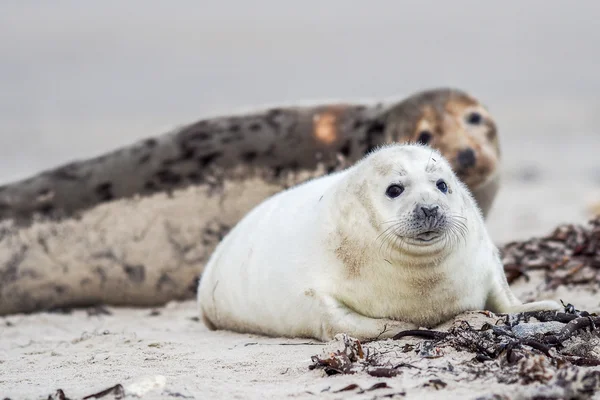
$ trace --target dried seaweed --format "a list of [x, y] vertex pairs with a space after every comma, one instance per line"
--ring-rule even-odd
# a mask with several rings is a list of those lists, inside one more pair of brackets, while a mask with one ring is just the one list
[[344, 349], [333, 352], [329, 354], [329, 357], [323, 358], [316, 356], [311, 357], [312, 365], [308, 367], [311, 370], [318, 368], [324, 369], [327, 375], [342, 374], [351, 374], [355, 372], [352, 369], [354, 363], [362, 359], [367, 359], [361, 345], [360, 341], [345, 336], [343, 337], [344, 345]]
[[600, 388], [600, 371], [595, 371], [583, 369], [571, 366], [560, 369], [548, 380], [548, 375], [542, 374], [540, 377], [544, 383], [529, 391], [520, 389], [515, 391], [511, 396], [495, 393], [483, 396], [477, 397], [477, 400], [506, 400], [510, 399], [529, 400], [561, 400], [570, 399], [584, 400], [591, 399]]
[[[83, 397], [83, 400], [94, 399], [100, 399], [111, 394], [113, 399], [121, 399], [125, 397], [125, 392], [124, 387], [120, 384], [116, 385], [96, 393]], [[66, 396], [62, 389], [57, 389], [53, 395], [49, 395], [47, 399], [50, 400], [70, 400], [70, 398]]]
[[[576, 356], [565, 352], [564, 342], [587, 329], [596, 332], [596, 326], [600, 326], [600, 317], [591, 315], [587, 312], [575, 310], [573, 306], [569, 304], [564, 307], [567, 312], [548, 311], [544, 312], [531, 312], [505, 316], [503, 325], [484, 324], [481, 329], [474, 329], [464, 320], [446, 332], [430, 331], [428, 337], [437, 337], [437, 345], [449, 345], [460, 351], [467, 351], [475, 353], [475, 359], [482, 362], [495, 360], [503, 354], [509, 363], [513, 364], [523, 358], [531, 356], [539, 352], [557, 363], [579, 365], [600, 365], [600, 359], [593, 356]], [[557, 332], [549, 332], [540, 336], [535, 330], [531, 330], [528, 337], [522, 337], [514, 333], [516, 327], [522, 322], [528, 322], [532, 318], [539, 319], [538, 326], [552, 322], [560, 322], [561, 329]], [[407, 336], [401, 332], [397, 337]], [[411, 333], [416, 331], [405, 331]]]
[[54, 395], [52, 395], [48, 396], [48, 400], [69, 400], [71, 399], [67, 397], [62, 389], [57, 389], [57, 390]]
[[368, 392], [369, 392], [380, 389], [391, 389], [391, 387], [385, 382], [380, 382], [374, 384], [368, 388], [364, 389], [360, 389], [362, 388], [357, 384], [350, 384], [338, 390], [332, 392], [335, 393], [339, 393], [358, 389], [360, 390], [356, 393], [358, 394], [362, 394]]
[[341, 335], [341, 340], [344, 346], [342, 350], [331, 352], [326, 357], [312, 356], [310, 361], [314, 362], [309, 366], [309, 370], [322, 369], [327, 375], [344, 374], [353, 374], [359, 371], [365, 371], [370, 375], [376, 377], [394, 377], [401, 373], [398, 368], [409, 365], [404, 363], [391, 367], [379, 364], [374, 353], [364, 350], [361, 342], [346, 335]]
[[[586, 367], [600, 365], [600, 329], [600, 317], [577, 309], [570, 304], [566, 304], [563, 311], [545, 311], [503, 315], [476, 313], [485, 315], [483, 320], [477, 318], [466, 320], [459, 319], [445, 331], [431, 330], [412, 330], [401, 332], [392, 340], [386, 340], [383, 346], [376, 341], [362, 343], [346, 335], [337, 338], [343, 345], [343, 350], [330, 352], [323, 357], [313, 356], [310, 369], [323, 369], [328, 375], [364, 373], [379, 378], [393, 378], [402, 373], [405, 366], [416, 368], [411, 374], [428, 378], [421, 386], [441, 390], [445, 390], [447, 379], [441, 380], [442, 376], [450, 378], [465, 372], [469, 374], [468, 380], [487, 378], [496, 379], [499, 383], [531, 387], [530, 394], [539, 390], [540, 396], [524, 395], [518, 398], [586, 398], [600, 389], [600, 372], [588, 371]], [[453, 364], [441, 361], [448, 353], [447, 348], [473, 355]], [[405, 362], [411, 358], [434, 358], [441, 359], [425, 368], [417, 368]], [[400, 342], [409, 337], [416, 338], [410, 345]], [[431, 373], [441, 374], [433, 379], [429, 378]], [[392, 363], [389, 353], [396, 357]], [[476, 328], [470, 323], [477, 323]], [[382, 348], [386, 351], [376, 351]]]
[[500, 249], [501, 256], [508, 282], [512, 283], [521, 277], [529, 280], [529, 272], [536, 270], [544, 270], [545, 284], [550, 289], [569, 284], [573, 285], [590, 284], [600, 287], [600, 215], [589, 221], [588, 226], [565, 224], [557, 227], [550, 235], [525, 241], [509, 242]]
[[97, 399], [101, 398], [110, 394], [114, 395], [115, 399], [120, 399], [124, 397], [125, 393], [123, 386], [121, 384], [117, 384], [117, 385], [101, 391], [97, 393], [90, 395], [84, 397], [83, 400], [92, 399]]

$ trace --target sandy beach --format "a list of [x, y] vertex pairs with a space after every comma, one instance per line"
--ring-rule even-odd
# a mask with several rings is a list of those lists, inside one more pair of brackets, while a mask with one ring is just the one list
[[[600, 57], [599, 3], [588, 1], [566, 4], [538, 1], [491, 4], [463, 0], [453, 3], [384, 1], [368, 6], [339, 1], [324, 3], [309, 0], [293, 7], [275, 1], [214, 3], [185, 1], [168, 4], [156, 1], [81, 3], [72, 0], [43, 3], [6, 1], [0, 9], [0, 182], [16, 181], [67, 161], [94, 156], [205, 116], [227, 114], [261, 105], [334, 99], [375, 99], [408, 94], [424, 88], [449, 85], [466, 89], [485, 102], [498, 122], [503, 161], [503, 185], [487, 224], [497, 244], [548, 234], [559, 223], [585, 223], [600, 203], [600, 102], [597, 69]], [[312, 357], [334, 344], [208, 331], [199, 319], [194, 301], [188, 301], [154, 309], [110, 308], [0, 317], [0, 398], [44, 399], [60, 388], [73, 400], [122, 384], [127, 395], [143, 394], [143, 398], [237, 399], [380, 398], [471, 398], [512, 391], [489, 376], [475, 381], [466, 369], [451, 376], [432, 360], [408, 354], [399, 358], [421, 369], [406, 369], [395, 378], [378, 378], [365, 374], [327, 376], [320, 370], [308, 370]], [[515, 290], [525, 299], [532, 297], [562, 298], [589, 312], [600, 311], [600, 300], [593, 287], [577, 286], [548, 291], [540, 288], [541, 277], [515, 283]], [[391, 387], [362, 392], [358, 389], [335, 393], [353, 383], [365, 390], [382, 381]], [[460, 366], [467, 355], [447, 349], [446, 358]], [[448, 385], [441, 389], [428, 382], [440, 378]], [[397, 346], [419, 340], [407, 339]]]

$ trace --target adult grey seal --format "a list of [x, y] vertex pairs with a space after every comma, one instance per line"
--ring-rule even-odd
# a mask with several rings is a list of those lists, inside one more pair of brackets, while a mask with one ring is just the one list
[[[50, 216], [69, 216], [100, 203], [128, 197], [170, 191], [190, 185], [207, 185], [215, 189], [217, 195], [222, 195], [223, 183], [227, 178], [242, 181], [259, 177], [283, 189], [306, 179], [306, 173], [321, 175], [343, 169], [377, 146], [389, 143], [422, 142], [440, 150], [474, 195], [485, 216], [490, 209], [498, 187], [500, 155], [496, 125], [491, 115], [479, 101], [465, 92], [457, 89], [442, 88], [419, 92], [399, 102], [390, 104], [376, 103], [371, 104], [341, 103], [267, 109], [263, 111], [204, 119], [155, 138], [150, 138], [98, 157], [61, 166], [25, 180], [0, 187], [0, 219], [13, 218], [28, 222], [34, 214]], [[265, 198], [256, 198], [249, 202], [253, 207]]]

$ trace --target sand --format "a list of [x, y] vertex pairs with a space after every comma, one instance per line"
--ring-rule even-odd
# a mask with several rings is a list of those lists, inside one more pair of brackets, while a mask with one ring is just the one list
[[[310, 370], [311, 357], [340, 348], [340, 342], [320, 343], [314, 340], [274, 338], [220, 331], [209, 331], [200, 320], [194, 301], [183, 301], [156, 308], [103, 307], [27, 315], [20, 314], [0, 318], [0, 397], [15, 399], [44, 399], [62, 389], [67, 398], [79, 399], [118, 385], [128, 398], [237, 398], [241, 399], [322, 398], [347, 398], [366, 399], [395, 394], [397, 398], [434, 399], [443, 394], [444, 398], [477, 398], [488, 395], [511, 393], [510, 399], [521, 393], [525, 398], [543, 389], [544, 382], [501, 384], [496, 377], [499, 373], [510, 374], [500, 363], [485, 364], [472, 363], [474, 354], [445, 347], [441, 358], [423, 357], [413, 352], [402, 352], [403, 345], [423, 342], [415, 338], [374, 342], [367, 345], [372, 351], [383, 352], [383, 362], [396, 365], [407, 363], [417, 368], [403, 368], [400, 375], [390, 378], [377, 378], [359, 370], [356, 374], [327, 376], [322, 370]], [[533, 272], [529, 281], [520, 278], [512, 285], [515, 292], [524, 300], [548, 298], [561, 299], [589, 312], [600, 312], [600, 299], [595, 288], [585, 285], [547, 290], [543, 284], [542, 274]], [[499, 319], [475, 313], [466, 313], [445, 324], [446, 328], [463, 320], [480, 327], [483, 321], [493, 324]], [[349, 385], [359, 385], [347, 391], [337, 392]], [[594, 349], [600, 356], [600, 340]], [[101, 398], [117, 398], [111, 393]], [[600, 370], [598, 366], [581, 370]], [[557, 387], [545, 383], [552, 391]], [[385, 387], [374, 386], [385, 382]]]
[[[444, 398], [471, 398], [509, 391], [534, 390], [520, 384], [509, 386], [497, 382], [493, 374], [476, 379], [468, 362], [474, 355], [445, 348], [444, 357], [437, 359], [422, 358], [412, 353], [402, 353], [401, 348], [406, 343], [418, 343], [420, 339], [411, 338], [396, 342], [384, 341], [370, 345], [389, 352], [390, 363], [407, 362], [421, 369], [408, 368], [399, 376], [391, 378], [377, 378], [364, 374], [327, 376], [320, 370], [309, 370], [312, 356], [319, 355], [325, 349], [339, 348], [335, 343], [323, 344], [315, 341], [275, 338], [208, 330], [197, 317], [196, 304], [192, 301], [170, 303], [165, 307], [150, 309], [112, 308], [74, 311], [69, 314], [14, 315], [0, 319], [0, 396], [16, 399], [43, 399], [61, 388], [69, 398], [78, 399], [120, 384], [131, 397], [141, 394], [143, 399], [172, 398], [207, 399], [211, 398], [268, 399], [295, 398], [348, 398], [365, 399], [393, 393], [405, 393], [404, 398], [435, 399], [443, 393]], [[590, 309], [600, 310], [599, 298], [592, 292], [563, 290], [559, 296], [575, 304], [594, 304]], [[334, 392], [354, 383], [365, 389], [384, 381], [390, 387], [360, 394], [358, 389], [340, 393]], [[537, 293], [533, 284], [521, 284], [515, 286], [518, 293], [534, 292], [536, 296], [545, 296], [549, 293]], [[457, 321], [495, 320], [468, 314], [456, 317]], [[440, 378], [447, 386], [440, 388], [429, 381]], [[444, 370], [449, 362], [457, 372], [452, 374]]]

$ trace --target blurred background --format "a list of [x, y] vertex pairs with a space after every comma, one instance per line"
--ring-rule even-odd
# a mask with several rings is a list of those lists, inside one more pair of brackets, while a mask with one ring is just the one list
[[84, 2], [73, 0], [36, 1], [2, 0], [0, 7], [0, 184], [21, 179], [64, 162], [91, 157], [204, 117], [270, 104], [337, 99], [374, 99], [409, 95], [416, 91], [439, 86], [456, 86], [473, 94], [488, 106], [499, 126], [503, 157], [504, 183], [487, 225], [498, 243], [547, 233], [559, 222], [585, 222], [590, 216], [590, 206], [600, 201], [600, 27], [600, 2], [591, 0], [574, 2], [541, 0], [489, 2], [458, 0], [451, 1], [358, 1], [343, 0], [287, 2], [272, 0], [204, 1], [194, 0], [164, 1], [153, 0]]

